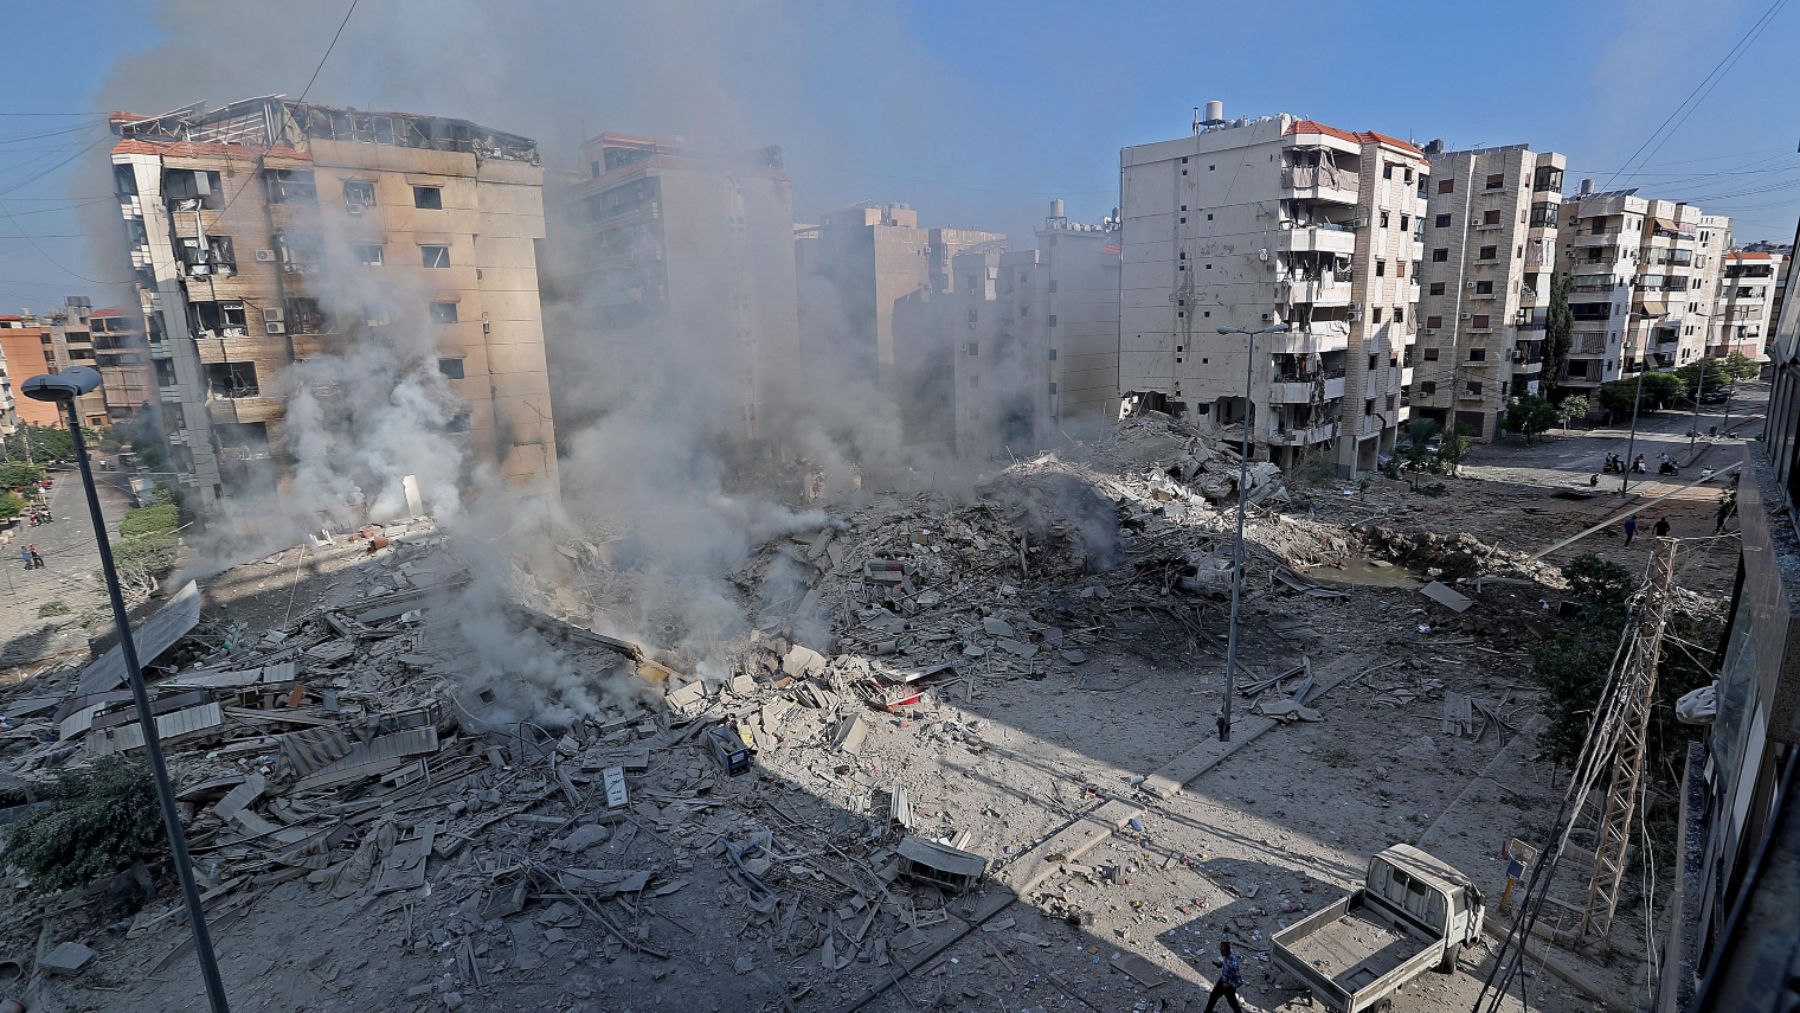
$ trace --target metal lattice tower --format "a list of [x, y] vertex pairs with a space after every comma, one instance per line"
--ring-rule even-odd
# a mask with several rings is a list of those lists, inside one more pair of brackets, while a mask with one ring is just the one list
[[1617, 737], [1611, 765], [1610, 781], [1598, 829], [1593, 870], [1580, 927], [1581, 937], [1601, 943], [1608, 939], [1618, 904], [1646, 758], [1647, 727], [1654, 697], [1656, 676], [1674, 573], [1675, 539], [1658, 537], [1653, 548], [1649, 586], [1618, 690]]

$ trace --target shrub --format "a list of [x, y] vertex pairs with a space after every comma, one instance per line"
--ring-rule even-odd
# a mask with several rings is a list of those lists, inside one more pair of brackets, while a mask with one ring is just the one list
[[42, 618], [51, 618], [71, 614], [74, 609], [61, 599], [57, 599], [41, 604], [37, 610], [37, 615]]
[[61, 771], [48, 790], [49, 805], [26, 815], [6, 831], [6, 858], [26, 870], [37, 889], [54, 891], [80, 887], [144, 861], [155, 861], [167, 850], [153, 783], [143, 762], [113, 755], [86, 769]]
[[15, 489], [34, 485], [42, 481], [45, 476], [45, 470], [42, 466], [19, 461], [0, 462], [0, 488]]

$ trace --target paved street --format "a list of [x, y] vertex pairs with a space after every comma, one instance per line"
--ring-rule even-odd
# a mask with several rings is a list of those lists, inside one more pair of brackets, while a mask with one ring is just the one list
[[[105, 608], [98, 579], [99, 559], [78, 472], [69, 470], [51, 473], [54, 483], [48, 502], [55, 522], [34, 527], [23, 521], [10, 529], [0, 550], [0, 668], [7, 668], [65, 651], [83, 649], [87, 638], [72, 626], [74, 617], [85, 610]], [[116, 533], [118, 521], [130, 507], [129, 498], [108, 484], [100, 485], [101, 503], [110, 531]], [[17, 553], [21, 545], [34, 545], [45, 559], [46, 567], [27, 571]], [[75, 613], [51, 619], [40, 618], [37, 613], [43, 603], [62, 599]]]
[[[1768, 395], [1768, 385], [1755, 381], [1738, 383], [1729, 404], [1730, 415], [1727, 421], [1725, 404], [1703, 405], [1698, 420], [1699, 439], [1690, 441], [1688, 433], [1696, 428], [1693, 409], [1640, 414], [1632, 455], [1642, 454], [1650, 474], [1630, 476], [1630, 489], [1648, 494], [1674, 487], [1659, 481], [1656, 472], [1659, 456], [1666, 453], [1682, 470], [1677, 478], [1681, 485], [1698, 476], [1701, 468], [1721, 469], [1740, 459], [1742, 445], [1761, 434]], [[1622, 476], [1601, 471], [1608, 452], [1625, 456], [1632, 437], [1627, 422], [1584, 430], [1554, 430], [1541, 442], [1526, 446], [1511, 438], [1472, 449], [1461, 470], [1469, 477], [1531, 485], [1587, 488], [1590, 476], [1600, 472], [1600, 489], [1617, 491]], [[1716, 425], [1721, 436], [1709, 439], [1705, 434]], [[1725, 436], [1728, 423], [1736, 438]]]

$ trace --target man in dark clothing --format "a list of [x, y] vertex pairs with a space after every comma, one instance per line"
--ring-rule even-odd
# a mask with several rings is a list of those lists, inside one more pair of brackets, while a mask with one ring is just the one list
[[1625, 545], [1629, 546], [1634, 538], [1637, 527], [1635, 516], [1627, 518], [1624, 522], [1623, 528], [1625, 535]]
[[1671, 531], [1671, 526], [1667, 518], [1663, 517], [1658, 520], [1653, 529], [1654, 533], [1657, 537], [1667, 537]]
[[43, 558], [39, 553], [34, 544], [29, 546], [29, 552], [33, 567], [38, 569], [45, 568], [46, 564]]
[[1210, 1013], [1221, 998], [1226, 999], [1235, 1013], [1244, 1013], [1237, 997], [1237, 990], [1242, 984], [1242, 979], [1239, 958], [1233, 954], [1231, 945], [1228, 941], [1220, 940], [1219, 951], [1221, 955], [1221, 973], [1210, 994], [1205, 1013]]

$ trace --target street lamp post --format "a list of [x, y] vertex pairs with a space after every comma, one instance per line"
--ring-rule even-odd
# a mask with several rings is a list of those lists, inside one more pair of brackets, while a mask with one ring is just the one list
[[[1627, 452], [1625, 459], [1619, 496], [1625, 496], [1628, 490], [1630, 475], [1632, 471], [1636, 432], [1644, 377], [1648, 371], [1646, 359], [1640, 361], [1640, 369], [1634, 389], [1634, 400]], [[1649, 319], [1652, 315], [1633, 312], [1629, 315]], [[1671, 314], [1660, 314], [1656, 319], [1667, 321]], [[1654, 343], [1654, 338], [1646, 342], [1646, 354], [1649, 354], [1648, 346]]]
[[1257, 330], [1220, 326], [1216, 331], [1222, 335], [1241, 334], [1247, 336], [1245, 401], [1238, 484], [1237, 535], [1234, 547], [1231, 581], [1232, 591], [1228, 639], [1224, 702], [1218, 725], [1220, 742], [1229, 742], [1232, 722], [1231, 713], [1237, 653], [1239, 619], [1241, 603], [1244, 531], [1247, 507], [1248, 464], [1251, 454], [1253, 386], [1255, 363], [1255, 337], [1261, 334], [1287, 332], [1291, 325], [1285, 322]]
[[57, 374], [35, 376], [25, 382], [21, 391], [33, 399], [61, 404], [65, 409], [99, 550], [102, 569], [130, 687], [135, 702], [176, 872], [180, 883], [210, 1005], [214, 1013], [227, 1013], [229, 1009], [194, 876], [187, 844], [118, 580], [96, 487], [86, 449], [75, 399], [100, 387], [101, 375], [90, 367], [74, 367]]

